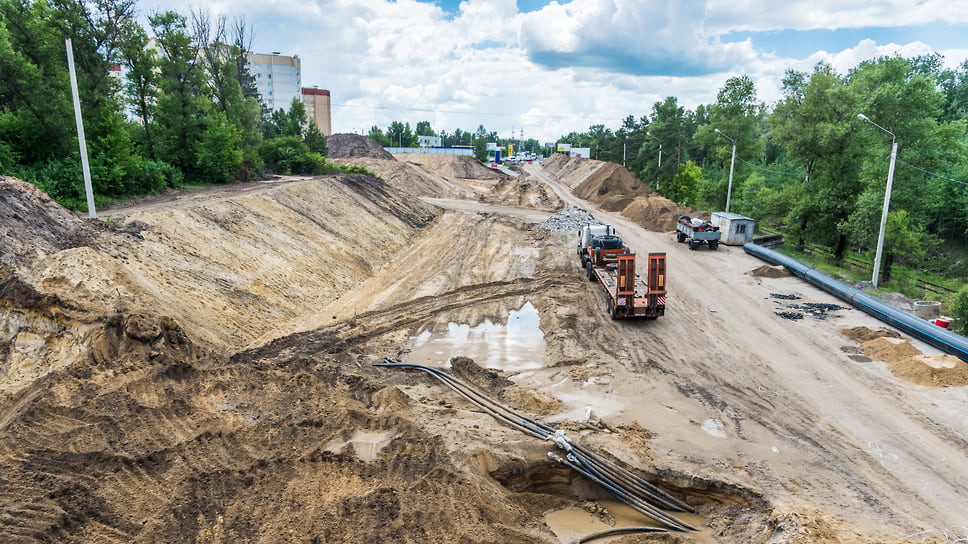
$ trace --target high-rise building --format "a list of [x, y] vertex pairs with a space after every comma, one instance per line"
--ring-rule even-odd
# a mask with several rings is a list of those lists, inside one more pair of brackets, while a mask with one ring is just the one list
[[304, 87], [301, 89], [302, 97], [302, 101], [308, 118], [314, 120], [321, 133], [326, 136], [331, 135], [330, 91], [316, 87], [308, 88]]
[[293, 99], [302, 99], [301, 90], [301, 62], [298, 56], [285, 56], [278, 52], [270, 54], [263, 54], [248, 52], [247, 57], [250, 71], [255, 80], [262, 103], [272, 110], [289, 110]]

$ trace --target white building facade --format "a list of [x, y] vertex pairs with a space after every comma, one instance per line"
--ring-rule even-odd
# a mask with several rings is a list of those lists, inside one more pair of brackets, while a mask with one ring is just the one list
[[288, 110], [294, 98], [302, 101], [301, 62], [298, 56], [286, 56], [276, 52], [269, 54], [263, 54], [247, 52], [250, 72], [255, 79], [256, 86], [262, 103], [272, 110]]

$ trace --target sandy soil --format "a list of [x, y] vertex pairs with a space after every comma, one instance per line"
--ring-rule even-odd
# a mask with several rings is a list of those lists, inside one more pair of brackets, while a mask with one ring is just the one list
[[[698, 534], [623, 537], [612, 542], [947, 542], [967, 535], [968, 391], [964, 365], [849, 308], [794, 320], [777, 315], [811, 302], [838, 304], [828, 295], [745, 254], [740, 247], [688, 252], [662, 221], [679, 208], [630, 182], [621, 166], [556, 159], [561, 164], [527, 165], [517, 178], [466, 177], [459, 164], [419, 159], [413, 163], [451, 188], [433, 194], [431, 182], [410, 187], [363, 176], [337, 176], [178, 195], [111, 210], [95, 223], [66, 213], [32, 188], [9, 178], [1, 182], [0, 303], [0, 541], [129, 542], [569, 542], [608, 526], [649, 524], [586, 480], [546, 460], [548, 445], [504, 426], [424, 375], [368, 366], [386, 355], [424, 364], [478, 347], [476, 363], [465, 360], [454, 370], [513, 407], [561, 428], [587, 446], [627, 464], [661, 487], [697, 507]], [[667, 252], [670, 302], [665, 317], [650, 322], [615, 322], [605, 315], [603, 294], [580, 272], [571, 236], [537, 228], [562, 203], [579, 205], [615, 227], [637, 253]], [[538, 337], [511, 337], [512, 324], [529, 307], [541, 321]]]

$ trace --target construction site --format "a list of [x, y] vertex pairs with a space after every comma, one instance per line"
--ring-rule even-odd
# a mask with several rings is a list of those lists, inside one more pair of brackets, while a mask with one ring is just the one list
[[[693, 252], [679, 239], [678, 219], [707, 212], [679, 207], [641, 183], [620, 165], [556, 154], [540, 163], [518, 165], [512, 176], [462, 156], [391, 155], [363, 136], [334, 135], [328, 145], [336, 163], [362, 166], [374, 174], [292, 177], [182, 191], [117, 203], [93, 220], [67, 211], [27, 182], [0, 177], [0, 542], [178, 542], [623, 543], [936, 543], [968, 540], [968, 364], [861, 312], [785, 270], [723, 243]], [[584, 248], [578, 232], [588, 225], [605, 225]]]

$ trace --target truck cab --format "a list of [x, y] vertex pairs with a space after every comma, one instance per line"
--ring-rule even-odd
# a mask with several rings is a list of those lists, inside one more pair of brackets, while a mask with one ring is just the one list
[[578, 245], [578, 254], [581, 258], [583, 267], [588, 255], [588, 248], [593, 238], [597, 236], [608, 235], [614, 236], [616, 233], [614, 228], [609, 225], [595, 224], [597, 225], [587, 224], [578, 231], [579, 238]]

